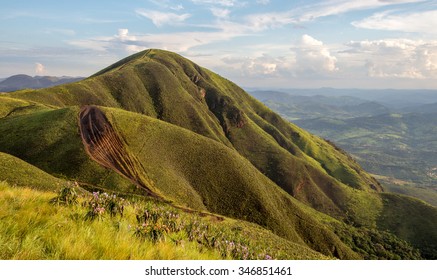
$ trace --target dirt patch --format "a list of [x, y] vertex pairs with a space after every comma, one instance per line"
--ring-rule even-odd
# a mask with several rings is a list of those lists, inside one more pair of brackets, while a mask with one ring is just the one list
[[129, 153], [124, 143], [113, 128], [103, 112], [97, 106], [83, 106], [79, 115], [79, 124], [82, 140], [86, 150], [90, 157], [101, 165], [115, 171], [128, 179], [132, 182], [146, 191], [148, 195], [155, 197], [160, 197], [153, 192], [145, 181], [141, 172], [143, 168], [137, 159]]

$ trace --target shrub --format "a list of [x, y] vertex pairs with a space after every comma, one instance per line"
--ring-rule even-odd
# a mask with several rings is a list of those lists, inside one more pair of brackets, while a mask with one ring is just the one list
[[124, 206], [125, 202], [123, 198], [119, 198], [114, 194], [110, 195], [107, 193], [93, 192], [92, 198], [88, 201], [84, 203], [84, 206], [88, 208], [88, 211], [85, 216], [85, 220], [93, 220], [97, 218], [102, 218], [105, 213], [109, 213], [110, 217], [114, 217], [118, 214], [123, 218]]
[[50, 200], [51, 203], [59, 205], [70, 205], [77, 204], [78, 200], [78, 195], [76, 189], [78, 187], [78, 183], [76, 182], [68, 182], [59, 192], [58, 196]]
[[137, 222], [139, 223], [135, 230], [135, 235], [139, 237], [151, 240], [153, 242], [164, 240], [166, 236], [171, 233], [176, 233], [182, 230], [183, 224], [179, 218], [179, 214], [178, 212], [158, 207], [154, 207], [150, 204], [147, 204], [144, 210], [138, 212], [136, 215]]

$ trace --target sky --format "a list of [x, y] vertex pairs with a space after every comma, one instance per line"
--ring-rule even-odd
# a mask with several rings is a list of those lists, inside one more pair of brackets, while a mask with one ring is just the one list
[[150, 48], [163, 49], [176, 52], [197, 63], [246, 88], [316, 88], [323, 87], [346, 88], [400, 88], [437, 89], [437, 1], [409, 0], [328, 0], [323, 1], [277, 0], [162, 0], [137, 0], [133, 1], [95, 0], [56, 1], [52, 0], [20, 0], [16, 1], [2, 1], [0, 13], [0, 78], [17, 74], [67, 76], [89, 76], [103, 68], [129, 55]]

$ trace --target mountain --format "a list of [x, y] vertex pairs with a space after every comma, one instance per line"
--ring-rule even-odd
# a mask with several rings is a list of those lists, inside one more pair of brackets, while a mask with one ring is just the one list
[[82, 77], [70, 77], [62, 76], [64, 77], [44, 76], [37, 76], [33, 77], [23, 74], [15, 75], [0, 81], [0, 91], [7, 92], [19, 90], [28, 88], [32, 89], [36, 89], [49, 87], [63, 84], [68, 83], [79, 81], [83, 79]]
[[[392, 110], [402, 110], [402, 108], [420, 106], [437, 102], [437, 97], [436, 90], [416, 89], [355, 89], [351, 88], [347, 89], [331, 88], [316, 88], [312, 89], [280, 89], [274, 92], [279, 92], [294, 96], [322, 96], [330, 98], [340, 97], [357, 98], [378, 103]], [[252, 93], [263, 90], [253, 88], [248, 91]]]
[[390, 109], [376, 102], [350, 96], [336, 96], [314, 95], [309, 96], [292, 94], [282, 92], [270, 91], [252, 91], [249, 93], [285, 118], [292, 121], [299, 119], [313, 119], [319, 117], [344, 118], [349, 118], [371, 116], [390, 113]]
[[[82, 81], [40, 90], [24, 90], [2, 95], [0, 105], [0, 151], [52, 176], [66, 180], [73, 180], [86, 190], [104, 190], [146, 197], [189, 212], [200, 211], [252, 223], [270, 231], [274, 235], [307, 252], [343, 259], [360, 258], [416, 258], [418, 249], [422, 258], [435, 258], [437, 254], [437, 209], [414, 198], [385, 193], [378, 181], [368, 174], [347, 154], [335, 146], [286, 121], [230, 81], [174, 53], [158, 50], [147, 50], [124, 59]], [[0, 179], [11, 181], [10, 174], [6, 173]], [[293, 258], [306, 258], [295, 250]], [[379, 240], [376, 248], [370, 238]], [[411, 213], [409, 218], [397, 213]]]
[[404, 108], [401, 110], [405, 113], [419, 113], [417, 114], [426, 113], [433, 113], [437, 112], [437, 101], [436, 103], [424, 104], [425, 105], [416, 106], [412, 106]]

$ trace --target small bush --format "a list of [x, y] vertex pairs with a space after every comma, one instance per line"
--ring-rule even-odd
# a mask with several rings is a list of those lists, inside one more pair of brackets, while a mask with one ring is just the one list
[[135, 231], [135, 235], [139, 237], [147, 239], [153, 242], [156, 242], [165, 240], [165, 238], [166, 234], [170, 233], [170, 229], [164, 224], [160, 223], [149, 224], [145, 223], [141, 225], [136, 227]]
[[182, 230], [183, 223], [179, 218], [179, 213], [175, 211], [169, 210], [163, 209], [165, 208], [153, 207], [151, 204], [147, 204], [145, 208], [137, 213], [136, 218], [139, 224], [135, 230], [135, 235], [139, 237], [151, 240], [153, 242], [157, 242], [165, 239], [166, 236], [171, 233], [176, 233]]
[[59, 205], [70, 205], [77, 204], [78, 200], [78, 195], [76, 189], [78, 187], [78, 183], [76, 182], [73, 183], [69, 182], [68, 184], [61, 189], [58, 196], [50, 200], [51, 203]]
[[93, 192], [92, 198], [88, 201], [84, 203], [84, 206], [89, 209], [85, 216], [85, 220], [94, 220], [97, 218], [103, 218], [104, 213], [108, 213], [111, 217], [115, 217], [118, 213], [123, 218], [124, 206], [125, 202], [123, 198], [119, 198], [114, 194], [110, 195], [107, 193]]

